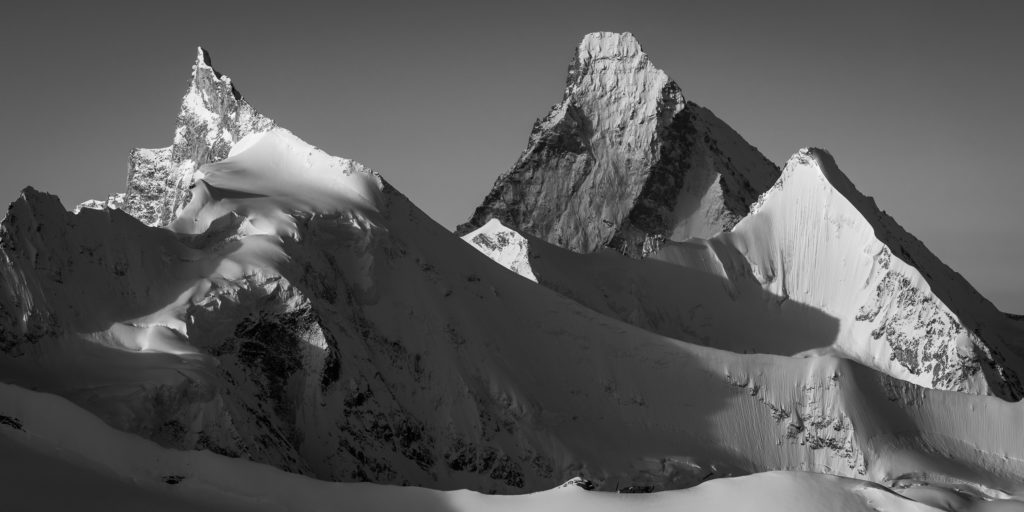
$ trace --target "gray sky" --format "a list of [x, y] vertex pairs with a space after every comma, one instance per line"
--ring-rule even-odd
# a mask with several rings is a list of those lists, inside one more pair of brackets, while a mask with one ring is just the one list
[[89, 2], [5, 4], [0, 29], [2, 120], [0, 124], [0, 200], [11, 201], [26, 184], [60, 195], [67, 206], [123, 190], [128, 148], [168, 146], [197, 45], [208, 48], [219, 71], [229, 75], [254, 106], [303, 138], [333, 154], [353, 158], [376, 169], [438, 221], [450, 228], [467, 218], [500, 173], [508, 169], [525, 146], [531, 124], [560, 99], [569, 57], [582, 34], [596, 30], [633, 31], [657, 65], [678, 81], [688, 98], [708, 107], [778, 164], [803, 145], [826, 147], [857, 186], [1004, 310], [1024, 313], [1024, 244], [1021, 149], [1024, 137], [1023, 1], [742, 2], [673, 0], [661, 2], [337, 2], [331, 4], [232, 2]]

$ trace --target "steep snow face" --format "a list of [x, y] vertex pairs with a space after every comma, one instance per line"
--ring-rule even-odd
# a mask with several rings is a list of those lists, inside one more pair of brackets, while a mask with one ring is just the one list
[[357, 210], [369, 213], [376, 212], [381, 208], [383, 182], [379, 176], [357, 162], [329, 155], [303, 141], [284, 129], [277, 128], [269, 132], [250, 135], [238, 142], [231, 152], [231, 158], [202, 168], [197, 174], [195, 200], [170, 227], [180, 233], [198, 234], [207, 231], [213, 223], [230, 215], [246, 218], [243, 228], [245, 235], [269, 235], [299, 237], [292, 212], [304, 212], [311, 215], [334, 215], [343, 210]]
[[273, 121], [256, 112], [233, 86], [230, 78], [219, 73], [212, 67], [209, 53], [199, 47], [190, 85], [182, 102], [172, 146], [158, 149], [134, 148], [129, 157], [127, 190], [121, 208], [150, 226], [162, 226], [171, 222], [189, 201], [195, 172], [202, 164], [218, 161], [226, 157], [234, 143], [248, 134], [266, 132], [274, 126]]
[[777, 184], [761, 198], [752, 213], [722, 238], [745, 255], [755, 276], [773, 295], [822, 310], [838, 319], [841, 327], [834, 346], [848, 356], [903, 379], [929, 387], [976, 392], [990, 392], [1013, 400], [1024, 396], [1024, 388], [1018, 377], [1019, 360], [1009, 352], [1000, 327], [1006, 319], [968, 284], [854, 188], [826, 152], [811, 149], [802, 150], [791, 158]]
[[537, 279], [533, 274], [530, 262], [530, 249], [528, 240], [517, 232], [502, 225], [498, 219], [492, 219], [483, 226], [463, 236], [463, 240], [496, 262], [515, 273], [537, 283]]
[[761, 192], [767, 189], [778, 175], [778, 169], [706, 109], [686, 101], [676, 83], [653, 65], [631, 33], [591, 33], [582, 40], [570, 64], [564, 99], [534, 126], [527, 148], [509, 172], [499, 178], [481, 206], [457, 232], [464, 234], [495, 218], [507, 226], [577, 252], [592, 252], [608, 245], [632, 257], [644, 257], [667, 240], [684, 240], [693, 236], [709, 236], [732, 227]]

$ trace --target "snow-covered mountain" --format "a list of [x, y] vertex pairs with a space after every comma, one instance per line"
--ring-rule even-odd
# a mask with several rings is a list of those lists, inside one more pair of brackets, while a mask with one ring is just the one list
[[[949, 269], [922, 256], [914, 240], [863, 207], [824, 152], [800, 152], [760, 200], [733, 211], [717, 192], [699, 196], [721, 228], [671, 210], [678, 232], [710, 236], [679, 242], [665, 231], [634, 232], [641, 251], [578, 253], [503, 226], [496, 215], [464, 241], [432, 220], [374, 170], [319, 150], [251, 109], [201, 51], [169, 156], [145, 154], [159, 174], [132, 169], [124, 201], [67, 211], [55, 196], [27, 188], [11, 205], [0, 227], [0, 448], [22, 469], [3, 481], [37, 483], [50, 471], [125, 493], [125, 505], [170, 499], [182, 508], [314, 509], [344, 500], [387, 511], [416, 505], [458, 510], [565, 508], [718, 508], [770, 501], [779, 507], [916, 510], [967, 505], [1024, 491], [1024, 445], [1017, 430], [1024, 409], [999, 397], [1011, 395], [1012, 360], [987, 333], [1004, 333], [956, 280], [936, 280]], [[574, 477], [588, 478], [598, 490], [660, 490], [698, 487], [641, 498], [563, 488], [517, 498], [320, 482], [310, 479], [511, 493], [547, 491]], [[863, 330], [879, 331], [883, 346], [926, 339], [913, 353], [927, 362], [917, 374], [899, 374], [904, 358], [881, 364], [857, 352]], [[598, 34], [584, 39], [588, 53], [635, 45], [633, 37]], [[130, 205], [143, 188], [150, 197], [178, 198], [146, 210]], [[820, 475], [777, 473], [724, 479], [773, 470], [809, 471]], [[823, 226], [837, 226], [825, 243], [813, 238]], [[882, 285], [907, 281], [922, 294]], [[872, 292], [846, 297], [855, 284]], [[955, 367], [961, 350], [975, 359]], [[70, 483], [68, 496], [90, 496]], [[831, 288], [809, 286], [826, 277]], [[677, 306], [697, 309], [680, 318]], [[582, 214], [570, 222], [597, 221]]]
[[721, 238], [744, 254], [756, 279], [773, 295], [817, 308], [840, 320], [840, 331], [834, 346], [839, 352], [898, 377], [930, 387], [990, 393], [1017, 401], [1024, 395], [1024, 384], [1020, 382], [1021, 360], [1012, 350], [1020, 339], [1013, 339], [1003, 315], [955, 272], [936, 258], [924, 245], [877, 208], [873, 200], [860, 194], [827, 152], [803, 149], [790, 160], [778, 183], [754, 206], [754, 212]]
[[[677, 489], [710, 477], [777, 469], [800, 469], [886, 481], [908, 473], [908, 460], [925, 457], [914, 469], [931, 478], [965, 478], [990, 488], [1017, 489], [1023, 452], [1010, 426], [1021, 410], [1014, 404], [957, 393], [929, 391], [831, 356], [800, 358], [738, 354], [695, 346], [619, 323], [502, 269], [434, 223], [375, 174], [350, 161], [331, 158], [279, 129], [244, 139], [232, 157], [203, 169], [191, 203], [170, 231], [145, 226], [117, 210], [65, 213], [53, 197], [29, 191], [12, 209], [20, 229], [5, 223], [5, 254], [32, 253], [35, 263], [16, 260], [27, 290], [44, 290], [19, 300], [51, 303], [61, 333], [17, 344], [3, 360], [3, 374], [18, 385], [64, 395], [118, 427], [178, 448], [203, 448], [325, 478], [509, 491], [545, 489], [579, 473], [606, 489], [630, 485]], [[139, 259], [117, 260], [128, 250], [92, 234], [108, 232], [116, 239], [144, 241]], [[66, 242], [51, 249], [43, 242], [63, 218]], [[82, 258], [71, 273], [52, 274], [60, 257]], [[87, 279], [108, 283], [107, 295], [90, 294]], [[951, 419], [948, 411], [976, 407], [977, 415]], [[152, 265], [160, 260], [166, 279], [156, 279]]]
[[789, 161], [779, 180], [732, 231], [710, 238], [668, 243], [643, 261], [632, 261], [607, 251], [588, 255], [573, 253], [524, 236], [494, 220], [463, 238], [502, 265], [607, 315], [661, 334], [734, 351], [790, 355], [807, 352], [834, 352], [902, 379], [928, 387], [995, 395], [1014, 400], [1021, 398], [1019, 342], [1022, 333], [987, 300], [853, 187], [826, 152], [804, 149]]
[[[1024, 396], [1019, 374], [1024, 364], [1012, 349], [1020, 340], [994, 306], [858, 191], [824, 151], [803, 150], [792, 158], [781, 175], [723, 123], [703, 136], [666, 138], [649, 116], [667, 111], [680, 118], [704, 119], [708, 112], [682, 100], [678, 87], [653, 65], [630, 34], [595, 33], [584, 38], [571, 64], [565, 99], [534, 130], [526, 151], [510, 172], [502, 176], [463, 229], [465, 239], [504, 266], [616, 318], [659, 333], [732, 350], [790, 355], [809, 350], [832, 350], [891, 375], [929, 387], [993, 394], [1015, 400]], [[609, 248], [686, 268], [673, 270], [653, 263], [635, 264], [607, 255], [578, 256], [553, 249], [545, 241], [583, 254]], [[579, 143], [575, 154], [552, 142], [556, 133], [564, 143], [566, 113], [576, 105], [582, 105], [570, 139]], [[636, 149], [650, 147], [685, 158], [656, 159]], [[672, 230], [634, 230], [653, 217]], [[651, 190], [670, 190], [654, 202]], [[624, 192], [637, 189], [634, 179], [645, 192], [637, 196]], [[717, 155], [717, 159], [689, 159], [693, 155]], [[690, 194], [696, 189], [705, 194], [698, 200]]]
[[602, 32], [586, 35], [571, 59], [564, 98], [546, 117], [535, 124], [526, 149], [511, 169], [499, 178], [481, 206], [457, 231], [461, 235], [480, 227], [493, 218], [520, 231], [577, 252], [591, 252], [608, 246], [635, 257], [645, 256], [669, 240], [681, 241], [695, 236], [707, 237], [731, 228], [779, 175], [778, 169], [710, 111], [686, 100], [677, 84], [653, 64], [632, 35]]
[[575, 479], [551, 490], [520, 496], [491, 496], [465, 490], [444, 492], [422, 488], [324, 482], [286, 473], [268, 466], [207, 452], [175, 451], [110, 428], [87, 412], [58, 397], [0, 384], [0, 401], [8, 415], [0, 415], [0, 453], [4, 453], [4, 464], [0, 464], [0, 479], [4, 484], [3, 506], [10, 510], [49, 510], [256, 511], [348, 509], [395, 512], [411, 510], [444, 512], [585, 510], [599, 512], [625, 509], [654, 511], [695, 510], [819, 511], [823, 510], [932, 512], [973, 507], [1010, 507], [1016, 502], [1009, 496], [994, 490], [970, 489], [954, 484], [923, 484], [904, 480], [892, 489], [860, 480], [803, 472], [772, 472], [736, 478], [711, 480], [691, 489], [647, 494], [588, 491], [585, 480]]

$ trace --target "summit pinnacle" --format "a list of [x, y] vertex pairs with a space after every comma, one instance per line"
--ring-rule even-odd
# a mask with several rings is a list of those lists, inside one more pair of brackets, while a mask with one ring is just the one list
[[730, 229], [778, 176], [780, 170], [708, 110], [686, 100], [677, 84], [665, 72], [655, 67], [632, 34], [601, 32], [585, 35], [570, 62], [564, 98], [544, 118], [536, 122], [525, 151], [507, 173], [502, 175], [468, 222], [457, 228], [462, 235], [495, 219], [514, 229], [577, 252], [588, 253], [608, 246], [633, 257], [644, 257], [667, 241], [710, 236]]
[[219, 161], [226, 157], [234, 143], [250, 133], [267, 132], [275, 126], [272, 120], [260, 114], [242, 98], [229, 77], [221, 74], [212, 67], [210, 54], [199, 46], [190, 83], [181, 105], [172, 146], [158, 149], [135, 148], [129, 155], [127, 191], [118, 206], [148, 225], [161, 226], [170, 223], [190, 200], [195, 171], [203, 164]]

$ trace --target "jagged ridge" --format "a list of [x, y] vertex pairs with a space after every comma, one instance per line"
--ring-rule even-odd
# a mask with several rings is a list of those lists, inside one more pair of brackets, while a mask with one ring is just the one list
[[214, 70], [209, 52], [199, 47], [191, 79], [178, 116], [173, 143], [170, 147], [155, 149], [136, 148], [129, 154], [127, 188], [124, 197], [110, 202], [110, 206], [120, 207], [148, 225], [162, 226], [171, 222], [190, 200], [195, 171], [203, 164], [219, 161], [227, 156], [233, 144], [246, 135], [268, 131], [274, 127], [274, 122], [256, 111], [242, 96], [234, 86], [230, 78]]

